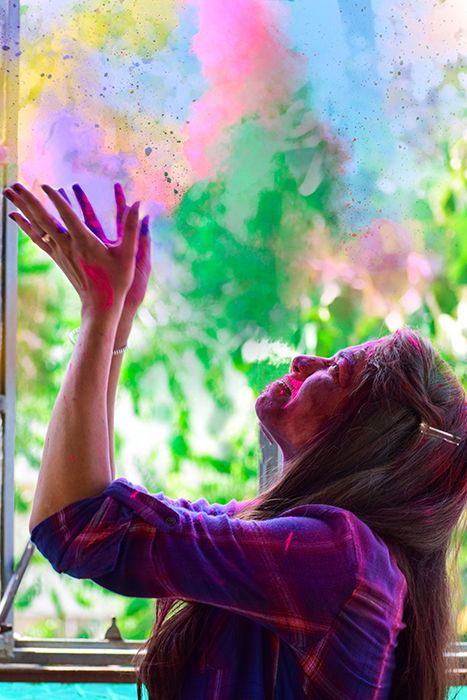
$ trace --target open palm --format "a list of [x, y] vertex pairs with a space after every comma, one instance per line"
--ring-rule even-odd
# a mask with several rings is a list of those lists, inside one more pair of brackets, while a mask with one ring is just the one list
[[[142, 221], [135, 263], [135, 268], [133, 281], [127, 292], [123, 309], [125, 313], [135, 313], [143, 301], [146, 293], [151, 269], [151, 248], [149, 234], [149, 216], [145, 216]], [[123, 189], [120, 183], [115, 183], [114, 188], [117, 211], [116, 215], [117, 231], [117, 241], [108, 239], [98, 219], [90, 202], [83, 189], [77, 184], [73, 185], [72, 189], [81, 208], [85, 223], [90, 230], [107, 246], [117, 245], [121, 239], [123, 232], [122, 224], [125, 213], [131, 207], [127, 206]], [[66, 192], [62, 187], [58, 190], [71, 206], [71, 203]]]

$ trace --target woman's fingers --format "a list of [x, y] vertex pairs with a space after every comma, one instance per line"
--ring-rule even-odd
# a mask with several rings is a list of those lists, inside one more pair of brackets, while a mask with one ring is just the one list
[[45, 242], [43, 240], [39, 233], [34, 229], [30, 222], [19, 214], [15, 212], [8, 215], [31, 239], [37, 246], [50, 255], [52, 250], [51, 246]]
[[79, 184], [74, 184], [72, 187], [79, 204], [83, 213], [84, 219], [86, 224], [91, 231], [100, 238], [103, 242], [108, 243], [110, 242], [107, 237], [102, 227], [86, 194]]
[[143, 218], [141, 226], [140, 234], [143, 236], [147, 236], [149, 232], [149, 219], [150, 219], [149, 215], [148, 215]]
[[58, 191], [70, 205], [71, 207], [72, 205], [72, 204], [64, 188], [59, 188]]
[[63, 252], [60, 248], [56, 246], [57, 239], [53, 238], [49, 236], [50, 241], [48, 244], [23, 216], [17, 213], [10, 213], [9, 216], [31, 239], [40, 248], [50, 256], [67, 275], [72, 284], [78, 292], [85, 284], [84, 278], [73, 270], [64, 267], [63, 262]]
[[45, 233], [52, 234], [63, 233], [68, 234], [67, 230], [63, 226], [55, 217], [51, 216], [39, 201], [27, 190], [17, 183], [4, 191], [5, 196], [17, 207], [25, 214], [34, 228]]
[[138, 201], [133, 204], [130, 208], [125, 211], [122, 222], [123, 228], [123, 238], [120, 244], [119, 249], [125, 257], [129, 257], [133, 261], [136, 254], [138, 242], [138, 234], [139, 228], [138, 224], [139, 220], [139, 210], [140, 202]]
[[138, 239], [138, 243], [136, 257], [136, 264], [140, 263], [141, 260], [145, 261], [148, 256], [150, 257], [150, 242], [148, 234], [149, 230], [149, 221], [150, 217], [147, 214], [143, 219], [140, 226]]
[[[112, 245], [114, 242], [109, 240], [105, 233], [87, 196], [79, 184], [74, 184], [72, 188], [82, 211], [85, 223], [90, 230], [106, 244]], [[64, 188], [59, 188], [58, 191], [66, 200], [71, 206], [73, 206]]]
[[125, 197], [122, 186], [119, 182], [114, 185], [114, 191], [115, 195], [117, 212], [116, 214], [117, 236], [118, 239], [121, 239], [123, 232], [122, 226], [125, 213], [128, 209]]
[[98, 237], [91, 234], [89, 230], [84, 226], [82, 222], [71, 206], [63, 198], [60, 194], [51, 187], [47, 185], [40, 186], [43, 190], [52, 201], [66, 225], [71, 236], [76, 242], [83, 243], [89, 235], [92, 235], [95, 240], [99, 240], [104, 245], [105, 245]]
[[[17, 222], [22, 224], [21, 228], [44, 250], [48, 252], [49, 248], [43, 240], [43, 233], [56, 237], [57, 233], [66, 234], [69, 239], [79, 238], [79, 231], [88, 234], [93, 233], [92, 239], [98, 238], [105, 247], [105, 241], [110, 242], [107, 238], [88, 198], [80, 186], [75, 184], [73, 189], [84, 215], [86, 227], [74, 210], [64, 189], [56, 190], [47, 185], [42, 185], [42, 189], [52, 201], [59, 213], [71, 232], [64, 227], [58, 220], [51, 216], [38, 199], [28, 190], [18, 182], [11, 187], [6, 189], [4, 193], [28, 217], [29, 221], [18, 214]], [[127, 207], [123, 189], [119, 183], [115, 184], [115, 193], [117, 205], [117, 219], [122, 233], [120, 250], [137, 252], [139, 236], [147, 237], [149, 229], [149, 216], [145, 216], [139, 224], [139, 210], [140, 202], [134, 203], [131, 207]], [[60, 240], [54, 237], [54, 241]]]
[[117, 219], [122, 220], [123, 214], [126, 207], [126, 201], [123, 189], [121, 183], [115, 183], [114, 190], [117, 208]]

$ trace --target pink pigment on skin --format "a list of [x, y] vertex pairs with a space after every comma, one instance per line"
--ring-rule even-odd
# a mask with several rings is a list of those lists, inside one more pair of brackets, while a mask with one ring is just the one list
[[103, 270], [87, 264], [81, 259], [80, 261], [80, 265], [84, 272], [96, 285], [98, 289], [102, 294], [103, 299], [102, 304], [102, 308], [98, 310], [107, 311], [112, 308], [114, 299], [113, 298], [113, 290], [109, 282], [108, 276]]
[[286, 541], [285, 550], [283, 551], [287, 552], [287, 550], [290, 544], [291, 538], [292, 540], [293, 532], [290, 532], [288, 537]]
[[374, 353], [377, 345], [384, 342], [386, 338], [382, 338], [374, 341], [369, 341], [366, 345], [366, 354], [367, 358], [370, 358]]

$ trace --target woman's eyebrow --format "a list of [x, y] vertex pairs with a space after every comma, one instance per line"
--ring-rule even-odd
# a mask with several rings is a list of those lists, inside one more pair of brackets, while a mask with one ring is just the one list
[[341, 350], [333, 357], [336, 361], [342, 357], [344, 357], [350, 361], [354, 361], [354, 355], [347, 350]]
[[365, 349], [360, 348], [353, 352], [348, 349], [338, 351], [333, 357], [333, 360], [337, 362], [341, 357], [345, 358], [350, 362], [353, 367], [360, 358], [366, 355]]
[[352, 368], [354, 368], [359, 360], [366, 355], [365, 350], [360, 348], [353, 352], [347, 349], [338, 352], [335, 357], [335, 362], [342, 357], [346, 358], [350, 363]]

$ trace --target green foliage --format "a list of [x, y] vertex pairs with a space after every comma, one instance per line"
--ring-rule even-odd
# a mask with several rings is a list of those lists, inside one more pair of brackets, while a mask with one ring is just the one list
[[15, 512], [24, 514], [25, 513], [29, 513], [30, 507], [30, 503], [24, 498], [22, 493], [19, 487], [15, 484], [15, 495], [14, 506]]
[[[254, 400], [267, 384], [288, 371], [293, 354], [306, 353], [330, 356], [340, 348], [390, 333], [389, 311], [398, 308], [404, 322], [420, 330], [437, 347], [466, 387], [466, 358], [451, 340], [446, 315], [462, 334], [461, 315], [467, 279], [467, 226], [463, 169], [454, 172], [450, 167], [450, 147], [439, 143], [443, 166], [434, 165], [412, 200], [408, 213], [423, 233], [418, 251], [421, 282], [410, 281], [408, 259], [401, 264], [396, 285], [384, 287], [386, 270], [362, 270], [358, 256], [345, 258], [342, 252], [344, 203], [341, 172], [342, 154], [324, 136], [318, 137], [317, 125], [299, 129], [311, 115], [306, 111], [307, 91], [303, 89], [278, 116], [286, 135], [282, 143], [255, 118], [237, 125], [231, 129], [231, 158], [215, 181], [197, 182], [186, 192], [171, 220], [155, 235], [172, 262], [166, 285], [158, 287], [162, 272], [157, 258], [154, 263], [154, 277], [143, 307], [146, 315], [136, 318], [135, 329], [143, 340], [129, 350], [123, 362], [119, 396], [129, 400], [138, 422], [154, 422], [151, 438], [135, 439], [124, 420], [116, 426], [115, 443], [117, 477], [129, 473], [130, 466], [150, 492], [220, 503], [251, 498], [257, 493], [259, 452]], [[20, 232], [18, 250], [17, 452], [35, 469], [39, 468], [45, 432], [71, 353], [68, 332], [79, 324], [78, 297], [58, 269]], [[146, 639], [154, 622], [154, 601], [145, 599], [127, 599], [118, 623], [125, 638]], [[56, 611], [56, 619], [30, 625], [29, 634], [46, 637], [61, 636], [66, 612], [58, 591], [48, 581], [46, 586]], [[84, 579], [72, 595], [81, 607], [93, 607], [97, 594], [107, 607], [114, 594]], [[278, 342], [291, 350], [287, 357], [267, 351], [254, 359], [245, 350], [264, 341]], [[27, 610], [40, 590], [39, 577], [15, 600], [17, 610]], [[399, 301], [407, 291], [417, 292], [421, 302], [405, 312]], [[31, 507], [19, 486], [15, 491], [15, 509], [24, 514]], [[36, 552], [30, 566], [42, 566], [41, 577], [50, 582], [56, 574], [45, 570], [43, 557]], [[197, 441], [201, 422], [213, 448]], [[313, 186], [309, 185], [310, 163], [320, 161]], [[467, 591], [467, 547], [463, 547], [463, 581]], [[135, 451], [130, 464], [121, 456], [127, 447]], [[77, 634], [85, 639], [93, 632], [84, 624]], [[158, 316], [163, 305], [167, 312], [163, 323]], [[432, 277], [423, 277], [423, 265], [428, 266]], [[335, 293], [328, 296], [330, 283], [337, 285]], [[242, 418], [229, 427], [231, 416]], [[467, 629], [458, 634], [467, 640]], [[314, 146], [307, 145], [312, 133]]]
[[41, 591], [41, 582], [39, 577], [35, 577], [33, 584], [28, 587], [23, 591], [16, 596], [15, 599], [14, 608], [18, 610], [27, 609], [32, 603], [37, 596]]
[[29, 624], [27, 635], [33, 638], [40, 638], [53, 639], [59, 637], [64, 637], [64, 621], [56, 618], [48, 618], [37, 622]]
[[133, 598], [126, 606], [123, 614], [119, 621], [119, 628], [124, 638], [136, 640], [146, 639], [150, 633], [155, 620], [155, 602], [150, 599], [145, 599]]
[[62, 620], [66, 619], [66, 614], [59, 594], [55, 588], [50, 589], [50, 597], [55, 609], [57, 617]]
[[459, 301], [454, 287], [450, 285], [449, 280], [445, 277], [439, 276], [432, 286], [433, 292], [441, 310], [443, 313], [450, 314], [455, 311], [458, 305]]
[[87, 608], [92, 607], [93, 603], [93, 600], [89, 597], [83, 594], [85, 593], [77, 589], [77, 591], [75, 591], [74, 597], [77, 603], [83, 607]]

